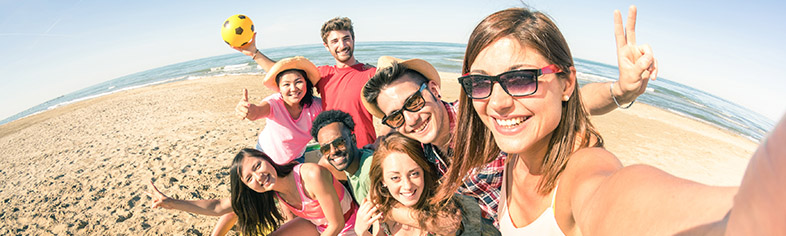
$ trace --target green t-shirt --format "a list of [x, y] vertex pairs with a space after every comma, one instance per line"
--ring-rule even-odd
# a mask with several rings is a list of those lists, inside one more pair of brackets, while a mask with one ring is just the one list
[[367, 195], [369, 191], [369, 175], [373, 151], [366, 149], [360, 149], [361, 154], [360, 161], [358, 170], [353, 174], [349, 173], [345, 171], [349, 184], [352, 189], [352, 193], [356, 201], [359, 205]]

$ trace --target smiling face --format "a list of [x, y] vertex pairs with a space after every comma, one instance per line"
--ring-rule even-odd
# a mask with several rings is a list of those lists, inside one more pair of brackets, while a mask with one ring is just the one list
[[284, 102], [291, 106], [296, 105], [301, 101], [306, 94], [306, 87], [307, 87], [305, 79], [301, 73], [297, 71], [286, 71], [279, 75], [280, 78], [278, 82], [279, 93], [281, 94]]
[[[494, 84], [490, 97], [483, 99], [473, 99], [472, 104], [477, 114], [484, 124], [490, 129], [499, 148], [506, 153], [545, 152], [552, 133], [560, 122], [563, 95], [570, 95], [573, 91], [575, 80], [569, 79], [559, 79], [554, 73], [538, 76], [538, 88], [536, 93], [526, 97], [513, 97], [507, 94], [498, 84]], [[537, 69], [552, 64], [535, 50], [528, 47], [523, 47], [517, 39], [510, 37], [503, 37], [481, 50], [470, 68], [470, 74], [495, 75], [512, 70], [521, 69]]]
[[354, 45], [354, 40], [349, 30], [334, 30], [329, 32], [324, 45], [331, 54], [334, 57], [336, 61], [343, 63], [347, 63], [354, 59], [353, 55]]
[[424, 170], [409, 156], [405, 153], [393, 151], [387, 156], [382, 163], [383, 174], [383, 178], [382, 182], [389, 192], [392, 197], [405, 206], [410, 207], [415, 205], [419, 200], [425, 188], [424, 179]]
[[[439, 87], [433, 82], [428, 81], [428, 87], [420, 92], [425, 102], [425, 106], [418, 111], [414, 112], [403, 110], [404, 124], [395, 130], [406, 136], [424, 143], [433, 143], [439, 145], [443, 145], [447, 143], [450, 134], [449, 121], [448, 115], [445, 107], [436, 97], [439, 93]], [[413, 73], [405, 73], [402, 77], [381, 89], [377, 101], [385, 101], [379, 102], [378, 106], [382, 112], [388, 115], [404, 106], [405, 101], [417, 91], [418, 91], [421, 85], [415, 81], [423, 81], [413, 78]]]
[[254, 191], [261, 193], [273, 190], [278, 177], [275, 168], [268, 162], [261, 158], [251, 156], [247, 156], [242, 159], [239, 169], [239, 172], [241, 180], [245, 185]]
[[[329, 147], [329, 151], [322, 156], [335, 168], [340, 171], [345, 171], [356, 158], [357, 148], [355, 145], [354, 139], [347, 129], [344, 128], [342, 123], [338, 122], [335, 122], [322, 127], [319, 131], [317, 136], [319, 145], [322, 146]], [[338, 139], [344, 139], [344, 145], [332, 145]]]

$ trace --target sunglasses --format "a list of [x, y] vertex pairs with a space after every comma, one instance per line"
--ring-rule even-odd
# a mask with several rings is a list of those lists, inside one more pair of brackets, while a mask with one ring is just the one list
[[326, 155], [330, 153], [331, 149], [331, 144], [335, 149], [340, 150], [346, 148], [346, 141], [344, 137], [343, 136], [337, 138], [330, 142], [321, 146], [320, 149], [320, 153], [321, 151], [322, 155]]
[[381, 122], [386, 125], [394, 129], [396, 129], [400, 127], [404, 124], [405, 120], [403, 112], [404, 111], [416, 112], [422, 109], [425, 105], [425, 100], [422, 95], [422, 91], [427, 87], [427, 82], [421, 83], [421, 85], [418, 91], [417, 91], [411, 95], [406, 99], [402, 108], [394, 111], [382, 118]]
[[458, 81], [461, 85], [465, 93], [472, 99], [483, 99], [488, 98], [491, 94], [494, 82], [499, 83], [503, 90], [510, 96], [517, 97], [527, 96], [536, 93], [538, 86], [538, 76], [546, 74], [558, 73], [562, 71], [556, 65], [552, 64], [540, 69], [524, 69], [508, 71], [495, 76], [484, 75], [466, 74], [458, 78]]

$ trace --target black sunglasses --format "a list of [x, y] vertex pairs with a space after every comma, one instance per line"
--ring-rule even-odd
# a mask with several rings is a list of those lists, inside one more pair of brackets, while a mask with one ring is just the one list
[[425, 100], [422, 95], [422, 91], [427, 87], [427, 82], [423, 82], [420, 87], [418, 91], [417, 91], [411, 95], [406, 99], [402, 108], [394, 111], [382, 118], [381, 122], [386, 125], [394, 129], [396, 129], [400, 127], [404, 124], [405, 120], [403, 113], [404, 110], [412, 112], [417, 112], [425, 106]]
[[346, 142], [345, 137], [341, 136], [328, 143], [321, 145], [320, 150], [321, 154], [323, 155], [327, 155], [331, 150], [331, 144], [335, 149], [339, 150], [345, 148]]
[[562, 71], [556, 65], [552, 64], [540, 69], [524, 69], [508, 71], [495, 76], [470, 74], [457, 78], [467, 96], [473, 99], [483, 99], [488, 98], [491, 94], [494, 82], [497, 82], [508, 95], [515, 97], [527, 96], [536, 93], [538, 85], [538, 76], [546, 74], [558, 73]]

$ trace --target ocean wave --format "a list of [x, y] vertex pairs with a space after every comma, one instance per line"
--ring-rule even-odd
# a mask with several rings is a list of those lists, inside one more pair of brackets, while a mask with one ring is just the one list
[[223, 67], [223, 70], [226, 71], [233, 71], [247, 69], [251, 67], [248, 63], [242, 63], [244, 64], [227, 65]]
[[606, 82], [617, 81], [615, 80], [617, 79], [608, 77], [597, 75], [587, 73], [577, 72], [577, 78], [587, 81], [592, 82]]
[[150, 83], [132, 86], [126, 87], [116, 90], [77, 98], [59, 103], [54, 105], [50, 106], [45, 110], [34, 113], [35, 114], [62, 106], [78, 102], [111, 94], [124, 91], [150, 86], [182, 80], [186, 77], [182, 76], [181, 77], [177, 77], [159, 81], [155, 81]]

